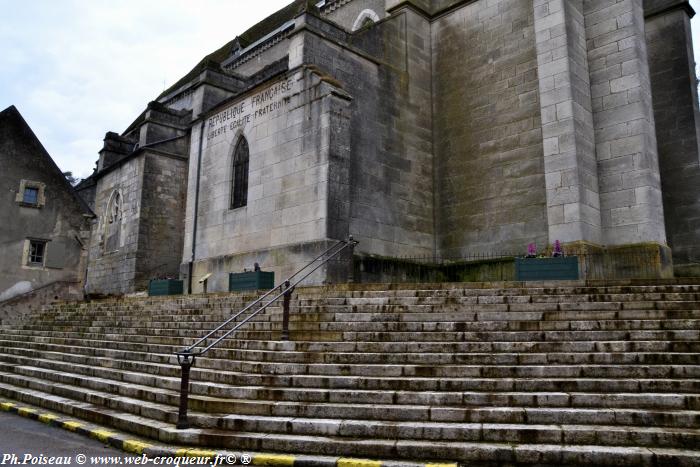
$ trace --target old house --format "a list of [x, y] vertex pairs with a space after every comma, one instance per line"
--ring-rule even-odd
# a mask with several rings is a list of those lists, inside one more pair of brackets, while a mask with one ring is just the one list
[[40, 294], [36, 301], [40, 302], [57, 297], [75, 297], [81, 295], [86, 262], [92, 212], [82, 200], [75, 195], [71, 186], [16, 108], [12, 106], [0, 112], [0, 185], [2, 189], [0, 206], [0, 303], [23, 296]]

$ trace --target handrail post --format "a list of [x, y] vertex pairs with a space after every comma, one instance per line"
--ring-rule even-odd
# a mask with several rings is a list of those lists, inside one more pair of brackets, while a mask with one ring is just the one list
[[357, 244], [352, 235], [348, 235], [348, 243], [350, 246], [347, 254], [348, 258], [347, 277], [347, 283], [353, 283], [355, 278], [354, 263], [354, 251]]
[[[188, 402], [190, 371], [195, 362], [195, 358], [204, 354], [261, 312], [274, 303], [278, 303], [279, 298], [283, 296], [283, 307], [282, 340], [289, 340], [289, 318], [291, 297], [295, 287], [321, 267], [348, 247], [351, 247], [351, 261], [352, 259], [352, 249], [358, 243], [351, 236], [345, 241], [340, 241], [329, 248], [291, 276], [281, 285], [272, 289], [254, 301], [250, 303], [237, 313], [182, 351], [176, 353], [181, 370], [180, 404], [176, 429], [188, 429], [189, 425], [187, 414], [188, 410]], [[259, 305], [259, 309], [251, 313], [230, 329], [224, 332], [222, 329], [245, 312], [254, 309], [254, 305]], [[204, 348], [200, 350], [195, 349], [210, 338], [215, 339], [212, 343], [204, 344]], [[263, 306], [263, 300], [271, 294], [275, 295]], [[293, 279], [309, 268], [312, 268], [301, 277]], [[221, 331], [224, 333], [217, 338], [211, 338], [217, 333]], [[311, 267], [321, 259], [321, 263]], [[340, 249], [336, 247], [343, 245]]]
[[180, 364], [182, 372], [181, 373], [180, 401], [178, 418], [176, 426], [177, 429], [185, 429], [189, 428], [188, 415], [187, 417], [188, 407], [189, 379], [190, 379], [190, 369], [194, 364], [196, 357], [188, 352], [177, 353], [178, 363]]
[[290, 306], [291, 296], [294, 288], [290, 287], [290, 283], [287, 279], [284, 284], [285, 290], [283, 297], [283, 311], [282, 330], [281, 339], [285, 341], [289, 340], [289, 320]]

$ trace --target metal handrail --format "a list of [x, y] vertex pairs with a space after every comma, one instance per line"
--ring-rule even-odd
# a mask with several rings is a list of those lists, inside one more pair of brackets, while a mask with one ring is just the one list
[[[291, 295], [296, 286], [329, 261], [348, 247], [353, 247], [359, 243], [350, 236], [346, 240], [342, 240], [327, 249], [289, 277], [283, 282], [246, 306], [233, 316], [229, 318], [214, 329], [183, 350], [175, 353], [182, 370], [179, 414], [177, 424], [177, 429], [184, 429], [189, 428], [187, 414], [190, 368], [194, 365], [196, 357], [203, 355], [263, 311], [280, 298], [284, 296], [282, 340], [288, 340], [289, 303]], [[263, 300], [277, 290], [281, 291], [251, 314], [208, 345], [203, 346], [201, 350], [196, 351], [197, 347], [258, 304], [262, 304]], [[293, 280], [320, 260], [322, 260], [299, 278]]]

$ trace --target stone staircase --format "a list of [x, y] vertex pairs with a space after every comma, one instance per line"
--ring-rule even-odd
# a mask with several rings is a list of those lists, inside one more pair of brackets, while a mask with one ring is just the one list
[[192, 370], [189, 430], [175, 430], [181, 371], [173, 355], [255, 297], [241, 294], [113, 300], [49, 305], [22, 324], [0, 327], [0, 396], [9, 398], [166, 442], [257, 451], [414, 460], [451, 460], [466, 465], [700, 465], [700, 281], [587, 285], [583, 282], [525, 285], [514, 283], [299, 288], [292, 299], [289, 342], [280, 341], [281, 308], [273, 307], [198, 361]]

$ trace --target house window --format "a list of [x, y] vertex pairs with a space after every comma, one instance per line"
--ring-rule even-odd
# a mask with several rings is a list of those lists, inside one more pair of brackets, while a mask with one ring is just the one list
[[28, 180], [21, 180], [19, 188], [16, 195], [15, 201], [23, 207], [41, 208], [45, 203], [45, 184], [40, 182]]
[[33, 266], [39, 266], [43, 267], [45, 258], [46, 248], [46, 241], [30, 240], [28, 260], [26, 265]]
[[232, 188], [231, 193], [231, 209], [242, 207], [247, 205], [248, 179], [249, 157], [249, 149], [248, 144], [245, 138], [241, 137], [235, 148], [233, 159]]
[[23, 195], [23, 203], [34, 205], [38, 204], [38, 198], [39, 192], [38, 188], [30, 187], [25, 187]]

